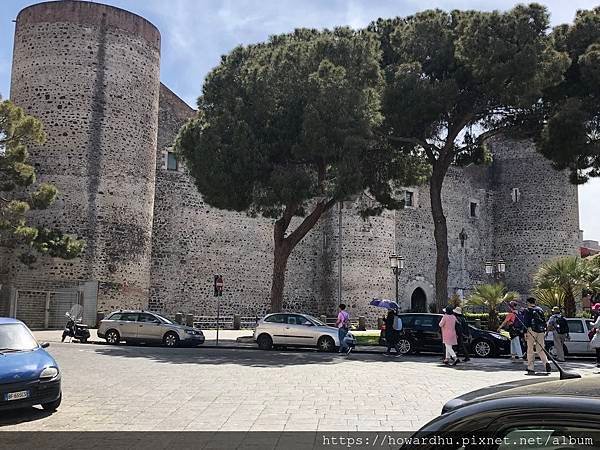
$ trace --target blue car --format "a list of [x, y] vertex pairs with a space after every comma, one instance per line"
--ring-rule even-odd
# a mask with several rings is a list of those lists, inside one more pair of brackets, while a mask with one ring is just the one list
[[61, 403], [61, 375], [57, 364], [53, 357], [44, 350], [49, 344], [39, 344], [25, 324], [17, 319], [0, 317], [0, 410], [15, 409], [40, 405], [47, 411], [55, 411]]

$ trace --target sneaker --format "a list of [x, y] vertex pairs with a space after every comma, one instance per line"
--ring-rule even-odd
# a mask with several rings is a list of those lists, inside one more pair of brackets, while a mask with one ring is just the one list
[[445, 359], [443, 360], [443, 364], [447, 364], [445, 365], [449, 364], [449, 360]]
[[553, 370], [551, 370], [551, 366], [550, 363], [546, 363], [545, 368], [547, 373], [549, 373]]
[[453, 358], [453, 360], [451, 364], [452, 366], [456, 366], [459, 361], [458, 358]]
[[527, 369], [526, 374], [527, 375], [535, 375], [536, 371], [535, 373], [535, 370]]
[[347, 352], [346, 350], [345, 355], [349, 355], [351, 353], [352, 349], [352, 347], [348, 347]]

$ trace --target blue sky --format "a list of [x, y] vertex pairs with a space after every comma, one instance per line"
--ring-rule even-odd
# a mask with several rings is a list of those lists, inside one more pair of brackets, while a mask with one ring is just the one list
[[[200, 92], [204, 76], [219, 62], [220, 56], [240, 44], [248, 44], [264, 40], [270, 35], [289, 31], [297, 27], [329, 28], [338, 25], [362, 27], [378, 17], [404, 16], [420, 10], [437, 7], [443, 9], [478, 9], [483, 10], [508, 9], [518, 2], [494, 0], [274, 0], [108, 0], [100, 2], [122, 8], [143, 16], [157, 26], [162, 35], [161, 80], [172, 90], [192, 106]], [[0, 0], [0, 94], [6, 98], [9, 92], [14, 26], [13, 22], [21, 8], [40, 2], [36, 0]], [[585, 238], [600, 240], [600, 180], [595, 180], [580, 188], [580, 219]], [[549, 8], [553, 25], [572, 21], [576, 10], [591, 8], [599, 4], [597, 0], [553, 0], [537, 2], [544, 4]]]

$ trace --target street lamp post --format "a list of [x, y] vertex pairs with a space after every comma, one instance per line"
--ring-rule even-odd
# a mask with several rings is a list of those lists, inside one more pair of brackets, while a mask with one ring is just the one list
[[395, 299], [397, 304], [399, 304], [399, 276], [401, 272], [404, 267], [404, 257], [393, 254], [389, 258], [390, 262], [390, 266], [395, 276]]
[[486, 274], [493, 278], [496, 283], [503, 277], [506, 271], [506, 263], [502, 258], [497, 261], [485, 261], [485, 270]]

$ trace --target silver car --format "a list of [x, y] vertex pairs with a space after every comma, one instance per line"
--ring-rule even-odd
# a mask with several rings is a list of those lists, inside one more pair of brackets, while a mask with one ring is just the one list
[[[338, 329], [327, 325], [316, 318], [306, 314], [290, 313], [275, 313], [265, 316], [257, 325], [254, 334], [254, 338], [260, 349], [269, 350], [274, 347], [315, 347], [324, 352], [334, 352], [339, 345]], [[352, 347], [356, 345], [356, 341], [353, 335], [349, 332], [345, 341]]]
[[204, 343], [205, 339], [202, 331], [195, 328], [177, 324], [158, 314], [151, 312], [139, 310], [122, 310], [112, 313], [101, 321], [97, 333], [100, 338], [104, 338], [110, 344], [117, 344], [124, 340], [128, 343], [134, 342], [161, 343], [168, 347], [175, 347], [181, 345], [189, 345], [194, 346]]

